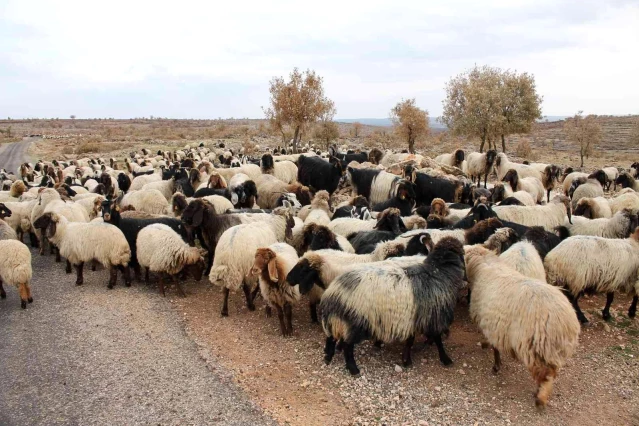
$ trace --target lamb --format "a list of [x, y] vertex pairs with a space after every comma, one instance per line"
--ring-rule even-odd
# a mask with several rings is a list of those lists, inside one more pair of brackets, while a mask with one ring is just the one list
[[534, 177], [541, 181], [542, 179], [542, 172], [533, 167], [523, 164], [510, 162], [506, 154], [502, 152], [497, 155], [495, 162], [495, 169], [497, 176], [500, 181], [504, 178], [507, 172], [512, 169], [516, 170], [520, 179], [530, 177]]
[[460, 149], [456, 149], [453, 153], [449, 154], [442, 154], [436, 157], [435, 161], [442, 164], [453, 167], [456, 167], [463, 170], [464, 156], [464, 151]]
[[148, 189], [146, 190], [131, 190], [122, 197], [120, 203], [122, 208], [129, 206], [134, 207], [136, 211], [144, 212], [152, 214], [167, 214], [169, 211], [169, 203], [162, 193], [156, 189]]
[[381, 261], [391, 257], [402, 256], [405, 251], [403, 242], [387, 241], [378, 244], [373, 252], [369, 254], [359, 255], [331, 249], [318, 250], [305, 253], [291, 270], [286, 279], [291, 286], [299, 285], [300, 294], [309, 294], [309, 304], [311, 319], [314, 323], [318, 323], [317, 310], [317, 305], [321, 299], [323, 292], [337, 276], [359, 264]]
[[532, 177], [520, 178], [517, 170], [511, 168], [501, 180], [510, 184], [511, 191], [524, 191], [529, 193], [537, 204], [542, 202], [545, 191], [542, 183], [539, 179]]
[[541, 206], [497, 206], [493, 208], [494, 211], [500, 219], [516, 223], [527, 226], [542, 226], [548, 231], [553, 231], [555, 227], [563, 225], [567, 215], [569, 223], [572, 223], [572, 216], [570, 204], [570, 200], [566, 197], [561, 195], [556, 195], [548, 204]]
[[481, 186], [481, 177], [484, 176], [484, 188], [487, 188], [487, 178], [493, 169], [494, 163], [498, 153], [494, 150], [490, 150], [485, 153], [480, 153], [474, 152], [469, 154], [467, 160], [467, 169], [466, 171], [472, 182], [476, 177], [478, 180], [477, 186]]
[[131, 258], [131, 251], [124, 235], [120, 229], [108, 223], [92, 222], [88, 223], [70, 222], [63, 216], [56, 213], [45, 213], [33, 224], [36, 228], [45, 229], [46, 237], [57, 246], [60, 254], [67, 259], [67, 273], [71, 272], [70, 265], [76, 265], [77, 275], [76, 285], [83, 285], [83, 267], [85, 262], [97, 261], [110, 271], [110, 278], [108, 288], [112, 289], [116, 283], [118, 268], [123, 274], [126, 287], [131, 285], [128, 264]]
[[311, 203], [309, 212], [305, 215], [303, 215], [301, 210], [299, 216], [303, 220], [305, 224], [313, 223], [321, 225], [327, 225], [331, 222], [330, 213], [330, 196], [327, 191], [322, 190], [316, 193]]
[[[616, 181], [615, 181], [617, 185], [621, 185], [623, 189], [624, 188], [630, 188], [636, 192], [639, 192], [639, 182], [630, 174], [626, 172], [622, 172], [619, 176]], [[2, 201], [1, 197], [0, 201]]]
[[[605, 184], [605, 174], [600, 170], [588, 176], [586, 182], [578, 186], [574, 191], [572, 195], [572, 207], [575, 208], [579, 199], [586, 197], [590, 198], [599, 197], [603, 197], [604, 193], [603, 188]], [[576, 183], [573, 180], [573, 185]]]
[[7, 296], [2, 284], [4, 283], [15, 286], [19, 292], [21, 300], [21, 308], [26, 309], [28, 303], [32, 303], [33, 300], [31, 292], [30, 283], [32, 277], [31, 254], [28, 248], [21, 242], [14, 240], [0, 240], [0, 253], [3, 253], [0, 257], [0, 298], [5, 299]]
[[292, 161], [282, 161], [275, 163], [271, 154], [267, 153], [262, 156], [260, 164], [260, 167], [263, 174], [269, 174], [286, 184], [292, 184], [297, 180], [298, 168]]
[[258, 248], [254, 257], [254, 263], [250, 273], [259, 276], [259, 286], [262, 296], [267, 304], [267, 316], [271, 315], [272, 307], [277, 310], [282, 336], [289, 337], [293, 335], [292, 318], [292, 306], [299, 301], [300, 295], [297, 287], [290, 286], [286, 279], [289, 272], [296, 265], [298, 258], [295, 249], [286, 243], [276, 243], [264, 248]]
[[[573, 216], [582, 216], [589, 219], [609, 218], [612, 217], [612, 212], [609, 201], [603, 197], [596, 197], [592, 198], [588, 197], [584, 197], [578, 201], [574, 210], [573, 211]], [[639, 202], [639, 196], [636, 200]], [[636, 207], [639, 209], [639, 203]]]
[[493, 372], [497, 373], [501, 366], [500, 352], [511, 353], [527, 367], [537, 384], [536, 405], [544, 408], [552, 391], [553, 382], [559, 370], [572, 355], [577, 347], [580, 328], [569, 303], [560, 290], [549, 285], [543, 281], [526, 277], [510, 267], [493, 253], [482, 247], [465, 247], [466, 272], [473, 296], [470, 306], [470, 318], [478, 325], [484, 336], [493, 347], [494, 359]]
[[617, 184], [616, 181], [619, 175], [619, 172], [616, 167], [606, 167], [602, 169], [606, 175], [606, 190], [609, 191], [612, 184], [614, 184], [614, 189], [616, 192], [616, 188]]
[[[145, 282], [149, 282], [149, 271], [159, 273], [159, 290], [165, 296], [164, 283], [163, 279], [165, 274], [173, 277], [184, 270], [191, 273], [196, 281], [200, 281], [206, 266], [201, 251], [195, 247], [191, 247], [182, 240], [181, 236], [168, 226], [164, 224], [156, 223], [144, 227], [138, 234], [136, 243], [137, 259], [140, 265], [145, 268]], [[178, 279], [177, 286], [180, 295], [186, 296]]]
[[631, 235], [634, 230], [639, 224], [639, 219], [637, 215], [637, 210], [625, 209], [617, 213], [611, 218], [589, 219], [577, 217], [573, 218], [574, 223], [565, 225], [570, 235], [588, 235], [606, 238], [626, 238]]
[[16, 180], [16, 181], [12, 183], [9, 191], [0, 191], [0, 202], [15, 202], [20, 201], [20, 198], [27, 188], [24, 182], [20, 180]]
[[410, 352], [416, 334], [424, 334], [437, 345], [441, 362], [445, 365], [450, 365], [452, 361], [445, 352], [441, 338], [442, 334], [447, 333], [452, 322], [458, 292], [463, 286], [464, 268], [463, 247], [458, 241], [448, 238], [439, 242], [421, 265], [404, 267], [388, 262], [358, 267], [339, 276], [325, 292], [320, 305], [323, 329], [327, 337], [324, 351], [326, 364], [330, 363], [334, 355], [336, 343], [341, 340], [347, 369], [353, 375], [358, 375], [359, 371], [354, 358], [354, 345], [365, 339], [387, 342], [398, 340], [406, 342], [401, 361], [405, 367], [412, 365]]
[[607, 300], [602, 315], [604, 320], [610, 319], [609, 309], [613, 301], [615, 291], [633, 293], [633, 299], [627, 315], [631, 318], [635, 318], [639, 292], [639, 227], [628, 239], [609, 239], [592, 236], [577, 236], [569, 238], [563, 241], [546, 256], [545, 265], [549, 283], [566, 289], [566, 293], [571, 302], [580, 322], [587, 323], [587, 319], [579, 307], [578, 300], [582, 294], [594, 292], [607, 294]]

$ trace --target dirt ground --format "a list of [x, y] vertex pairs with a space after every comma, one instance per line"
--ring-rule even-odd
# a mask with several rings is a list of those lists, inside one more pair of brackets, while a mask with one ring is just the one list
[[344, 368], [342, 357], [338, 354], [329, 366], [324, 365], [322, 352], [324, 337], [319, 325], [311, 323], [307, 306], [303, 300], [294, 310], [294, 337], [282, 338], [276, 317], [266, 318], [262, 303], [258, 301], [256, 312], [250, 312], [245, 306], [242, 294], [231, 295], [228, 318], [219, 317], [222, 299], [220, 291], [204, 281], [187, 285], [188, 298], [173, 297], [174, 304], [184, 317], [188, 334], [233, 372], [235, 380], [263, 409], [281, 423], [295, 425], [364, 424], [472, 424], [581, 425], [612, 424], [639, 425], [639, 321], [628, 319], [626, 314], [631, 298], [618, 296], [613, 305], [613, 319], [608, 323], [603, 322], [600, 313], [605, 299], [597, 297], [583, 299], [582, 306], [592, 324], [583, 328], [577, 353], [560, 372], [549, 404], [544, 413], [534, 407], [535, 385], [526, 369], [516, 361], [506, 357], [500, 374], [492, 374], [492, 351], [480, 348], [481, 335], [469, 320], [467, 305], [461, 296], [450, 336], [444, 344], [455, 364], [447, 368], [440, 364], [436, 349], [419, 342], [413, 349], [413, 368], [403, 369], [397, 365], [401, 359], [401, 343], [379, 349], [366, 342], [356, 347], [356, 358], [363, 374], [358, 378], [351, 377]]

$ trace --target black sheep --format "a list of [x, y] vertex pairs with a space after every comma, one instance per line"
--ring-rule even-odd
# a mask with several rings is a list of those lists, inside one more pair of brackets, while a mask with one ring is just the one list
[[417, 206], [426, 205], [430, 205], [433, 199], [440, 198], [449, 203], [472, 203], [472, 188], [469, 184], [465, 184], [460, 181], [453, 181], [446, 178], [435, 177], [419, 172], [411, 173], [414, 177], [415, 190]]
[[359, 169], [351, 167], [347, 167], [347, 177], [349, 182], [357, 194], [366, 198], [366, 199], [370, 199], [372, 184], [374, 178], [382, 171], [378, 169]]
[[373, 211], [380, 212], [392, 207], [399, 209], [402, 216], [410, 216], [415, 205], [415, 192], [413, 188], [413, 184], [405, 180], [401, 180], [396, 186], [396, 193], [395, 197], [373, 206]]
[[123, 173], [119, 173], [117, 177], [118, 186], [120, 190], [122, 193], [126, 193], [129, 189], [131, 185], [131, 180], [128, 175], [127, 175]]
[[378, 217], [374, 230], [370, 231], [364, 231], [358, 232], [348, 237], [349, 242], [351, 243], [357, 254], [365, 254], [372, 253], [379, 242], [387, 241], [395, 238], [407, 230], [401, 218], [399, 210], [395, 208], [390, 208], [381, 213]]
[[372, 216], [370, 212], [370, 208], [369, 204], [367, 200], [364, 196], [359, 195], [352, 199], [349, 205], [343, 206], [336, 209], [331, 219], [332, 220], [339, 218], [355, 218], [363, 220], [369, 220]]
[[332, 164], [318, 157], [308, 157], [301, 154], [298, 159], [298, 181], [303, 185], [307, 186], [315, 191], [325, 190], [332, 194], [338, 187], [343, 171], [341, 164], [338, 162]]

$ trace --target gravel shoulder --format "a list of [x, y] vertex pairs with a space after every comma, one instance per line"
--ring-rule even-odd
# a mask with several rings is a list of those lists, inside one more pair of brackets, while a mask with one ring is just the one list
[[114, 290], [107, 290], [108, 273], [103, 270], [85, 272], [85, 285], [75, 286], [74, 275], [65, 275], [63, 263], [56, 264], [51, 256], [41, 257], [32, 251], [34, 275], [32, 285], [34, 301], [25, 311], [21, 309], [17, 289], [5, 286], [8, 297], [0, 303], [0, 425], [41, 424], [45, 425], [66, 424], [216, 424], [253, 425], [273, 423], [233, 382], [229, 373], [203, 348], [198, 348], [184, 331], [183, 321], [168, 299], [162, 298], [154, 287], [136, 283], [130, 288], [123, 287], [121, 279]]

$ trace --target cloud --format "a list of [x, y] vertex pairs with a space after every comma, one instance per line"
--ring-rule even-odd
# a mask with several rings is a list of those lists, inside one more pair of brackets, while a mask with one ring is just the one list
[[567, 115], [582, 109], [590, 113], [611, 114], [638, 113], [639, 85], [634, 84], [639, 68], [635, 45], [639, 35], [639, 5], [633, 1], [582, 2], [577, 5], [566, 0], [472, 2], [459, 0], [433, 5], [422, 2], [328, 1], [307, 9], [292, 1], [260, 2], [254, 1], [217, 3], [201, 1], [163, 2], [114, 0], [108, 4], [82, 1], [4, 0], [0, 9], [0, 116], [24, 117], [31, 116], [125, 117], [154, 115], [180, 118], [197, 117], [260, 117], [268, 99], [268, 81], [275, 75], [287, 75], [293, 67], [314, 69], [324, 77], [326, 92], [336, 103], [339, 117], [386, 117], [391, 106], [401, 98], [416, 97], [418, 104], [435, 115], [440, 114], [446, 80], [478, 63], [534, 73], [544, 101], [543, 110], [546, 115]]

